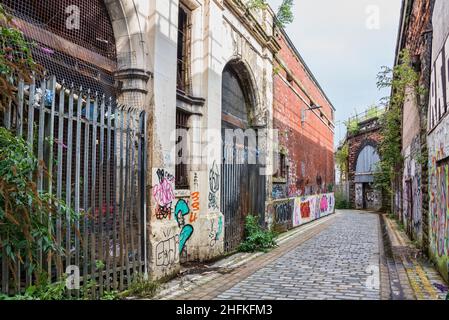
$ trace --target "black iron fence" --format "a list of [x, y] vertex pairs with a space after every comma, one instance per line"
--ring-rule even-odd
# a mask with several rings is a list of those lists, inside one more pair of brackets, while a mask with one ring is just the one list
[[[39, 262], [52, 281], [58, 281], [68, 272], [79, 275], [81, 288], [93, 284], [100, 294], [107, 291], [124, 289], [132, 280], [133, 274], [146, 273], [145, 188], [146, 143], [145, 112], [118, 104], [112, 99], [78, 88], [70, 87], [57, 83], [55, 76], [34, 81], [29, 85], [19, 81], [17, 96], [2, 113], [2, 126], [23, 137], [35, 152], [39, 164], [35, 182], [38, 191], [49, 193], [64, 201], [69, 210], [61, 213], [54, 226], [50, 226], [57, 246], [65, 249], [62, 255], [40, 253]], [[0, 257], [1, 275], [0, 292], [7, 294], [16, 294], [22, 292], [36, 281], [35, 277], [29, 272], [29, 262], [9, 259], [3, 247]], [[75, 222], [70, 216], [74, 212]]]

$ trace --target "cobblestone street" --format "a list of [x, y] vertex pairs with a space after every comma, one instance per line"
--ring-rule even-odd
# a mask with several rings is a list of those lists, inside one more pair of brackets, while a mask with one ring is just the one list
[[183, 275], [169, 283], [154, 299], [197, 300], [386, 300], [444, 299], [447, 292], [447, 286], [428, 261], [414, 256], [414, 248], [412, 243], [406, 240], [406, 235], [385, 215], [363, 211], [347, 210], [339, 210], [336, 214], [319, 220], [298, 228], [280, 237], [279, 247], [267, 253], [245, 254], [237, 254], [210, 265], [205, 265], [196, 272], [194, 266]]
[[330, 227], [326, 229], [316, 236], [258, 271], [229, 290], [219, 295], [218, 299], [317, 299], [380, 299], [379, 252], [379, 217], [375, 214], [360, 214], [351, 212], [337, 217]]

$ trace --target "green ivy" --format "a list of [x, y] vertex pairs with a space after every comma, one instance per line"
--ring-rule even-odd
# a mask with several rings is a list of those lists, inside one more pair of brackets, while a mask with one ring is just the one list
[[245, 223], [245, 239], [240, 245], [238, 249], [242, 252], [253, 252], [260, 251], [265, 252], [272, 248], [277, 246], [275, 239], [277, 235], [273, 232], [262, 229], [259, 224], [258, 217], [251, 215], [247, 215]]
[[69, 213], [71, 223], [77, 218], [74, 212], [66, 206], [64, 202], [59, 200], [52, 195], [38, 190], [34, 181], [39, 164], [32, 150], [24, 139], [16, 136], [6, 128], [0, 127], [0, 250], [0, 257], [3, 249], [10, 261], [9, 268], [13, 276], [17, 274], [16, 269], [17, 263], [26, 264], [26, 270], [29, 275], [34, 274], [38, 280], [42, 272], [39, 262], [40, 250], [44, 255], [51, 253], [62, 255], [64, 251], [62, 247], [57, 245], [54, 239], [55, 232], [54, 227], [56, 219]]
[[404, 159], [401, 152], [402, 148], [402, 138], [401, 134], [402, 124], [402, 109], [406, 99], [416, 99], [424, 93], [424, 89], [419, 86], [419, 74], [413, 69], [410, 54], [406, 49], [400, 53], [400, 63], [392, 69], [384, 66], [378, 76], [378, 81], [377, 85], [379, 89], [387, 88], [391, 88], [391, 94], [386, 111], [380, 116], [381, 131], [383, 138], [379, 146], [381, 160], [378, 165], [375, 176], [375, 183], [378, 188], [383, 188], [391, 197], [392, 193], [392, 182], [396, 180], [401, 171]]

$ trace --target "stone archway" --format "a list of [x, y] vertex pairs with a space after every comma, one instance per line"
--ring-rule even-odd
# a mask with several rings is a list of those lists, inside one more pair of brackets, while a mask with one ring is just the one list
[[260, 175], [257, 129], [257, 122], [255, 118], [258, 102], [255, 86], [250, 71], [241, 60], [231, 60], [224, 68], [222, 78], [222, 123], [223, 157], [221, 172], [221, 210], [224, 214], [225, 228], [224, 248], [226, 252], [234, 251], [243, 238], [244, 228], [244, 217], [249, 214], [260, 215], [263, 221], [265, 190], [265, 177]]
[[147, 69], [147, 52], [144, 33], [146, 32], [145, 28], [146, 24], [138, 17], [147, 15], [142, 12], [146, 6], [142, 0], [133, 1], [119, 0], [103, 0], [107, 8], [114, 32], [117, 51], [117, 69], [115, 73], [115, 77], [120, 88], [120, 96], [118, 97], [121, 103], [136, 106], [142, 107], [148, 93], [147, 84], [150, 78], [150, 73]]

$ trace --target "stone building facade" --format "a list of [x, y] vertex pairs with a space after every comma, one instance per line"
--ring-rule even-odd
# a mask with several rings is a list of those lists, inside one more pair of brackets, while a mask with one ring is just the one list
[[[293, 193], [323, 192], [333, 180], [333, 107], [283, 31], [276, 26], [272, 10], [247, 9], [243, 0], [80, 0], [76, 6], [67, 0], [45, 0], [38, 6], [32, 1], [0, 0], [14, 16], [15, 22], [28, 38], [37, 42], [36, 58], [58, 82], [89, 89], [97, 96], [114, 98], [122, 107], [145, 112], [146, 120], [142, 127], [146, 133], [145, 161], [135, 168], [145, 176], [145, 196], [134, 197], [146, 200], [135, 204], [144, 227], [132, 235], [133, 241], [143, 248], [145, 270], [155, 279], [176, 274], [184, 262], [209, 260], [235, 250], [243, 237], [245, 215], [258, 214], [262, 225], [269, 226], [273, 218], [267, 210], [273, 190], [273, 176], [275, 169], [273, 118], [277, 121], [277, 128], [289, 131], [290, 137], [281, 144], [292, 150], [291, 183]], [[281, 103], [275, 114], [273, 106], [274, 81], [287, 94], [277, 99], [287, 106], [296, 105], [287, 112], [298, 121], [288, 123], [281, 119]], [[134, 259], [135, 249], [125, 258], [121, 251], [123, 243], [106, 249], [105, 253], [116, 257], [119, 250], [123, 260]], [[319, 216], [333, 212], [325, 196], [318, 202]], [[314, 152], [306, 157], [293, 145], [296, 138]], [[323, 108], [308, 111], [304, 118], [297, 116], [312, 104]], [[283, 67], [280, 76], [275, 76], [274, 65]], [[134, 183], [124, 176], [127, 186]], [[317, 165], [316, 158], [324, 158]]]

